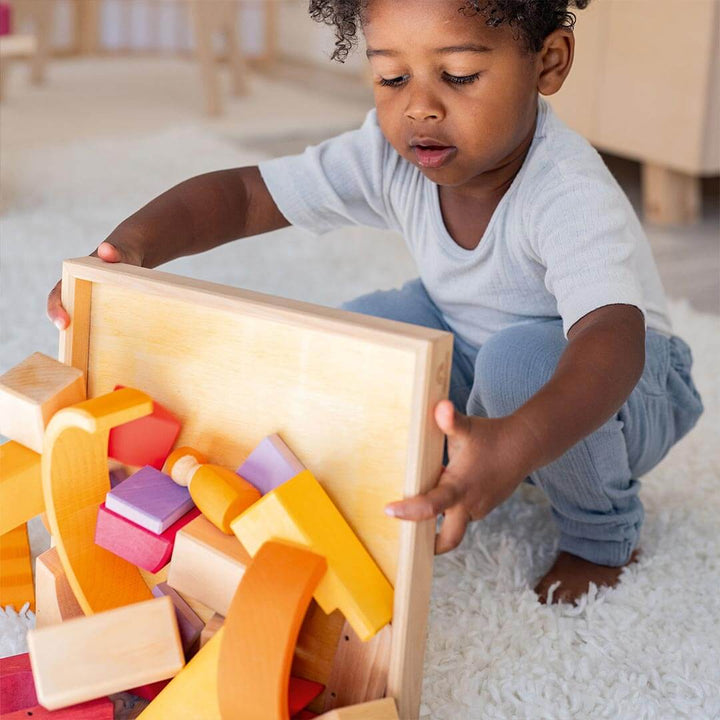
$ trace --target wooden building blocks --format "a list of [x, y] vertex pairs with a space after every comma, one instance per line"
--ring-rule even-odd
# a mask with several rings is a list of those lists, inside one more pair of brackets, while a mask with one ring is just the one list
[[179, 486], [166, 474], [148, 465], [136, 472], [107, 493], [105, 500], [106, 508], [145, 528], [158, 535], [162, 533], [195, 506], [188, 490]]
[[262, 440], [237, 470], [237, 474], [241, 476], [256, 487], [263, 495], [301, 472], [305, 467], [284, 442], [278, 434], [272, 434]]
[[399, 716], [394, 698], [389, 697], [387, 698], [335, 709], [318, 717], [317, 720], [399, 720]]
[[[158, 402], [153, 401], [153, 409], [150, 414], [112, 428], [110, 432], [108, 456], [127, 465], [136, 466], [150, 466], [159, 471], [176, 441], [182, 425], [173, 414]], [[115, 390], [122, 389], [123, 385], [115, 385]]]
[[61, 408], [83, 401], [86, 396], [86, 390], [84, 374], [80, 369], [59, 362], [37, 351], [0, 377], [0, 433], [41, 454], [43, 450], [43, 440], [45, 428], [51, 417]]
[[57, 624], [83, 615], [82, 609], [75, 598], [66, 576], [56, 548], [52, 547], [36, 558], [35, 565], [36, 615], [36, 627], [39, 628]]
[[328, 571], [315, 592], [315, 599], [327, 614], [339, 608], [362, 640], [368, 640], [392, 619], [393, 591], [392, 587], [322, 487], [308, 469], [300, 474], [271, 491], [231, 523], [233, 531], [250, 554], [254, 555], [267, 540], [280, 539], [299, 544], [327, 559]]
[[0, 445], [0, 536], [44, 511], [44, 502], [41, 478], [41, 456], [36, 452], [12, 440]]
[[174, 604], [179, 631], [183, 649], [187, 660], [200, 648], [200, 636], [205, 626], [203, 622], [177, 591], [170, 587], [167, 583], [163, 582], [155, 586], [152, 591], [153, 596], [157, 597], [168, 596]]
[[70, 620], [62, 624], [28, 631], [28, 645], [39, 703], [48, 709], [53, 710], [173, 676], [185, 665], [173, 603], [169, 597], [161, 597], [89, 616]]
[[302, 621], [313, 595], [328, 567], [325, 558], [301, 547], [282, 542], [268, 541], [260, 547], [247, 569], [234, 597], [224, 625], [224, 635], [220, 649], [218, 687], [221, 714], [224, 719], [239, 718], [246, 720], [289, 720], [288, 689], [292, 659]]
[[114, 703], [108, 698], [104, 697], [88, 702], [75, 705], [59, 710], [50, 711], [39, 705], [24, 708], [11, 713], [2, 715], [2, 720], [114, 720]]
[[168, 584], [179, 592], [200, 602], [222, 616], [226, 616], [233, 596], [251, 558], [247, 552], [234, 536], [229, 536], [221, 532], [202, 515], [191, 522], [178, 532], [168, 575]]
[[207, 464], [200, 453], [190, 448], [183, 447], [172, 452], [165, 464], [164, 469], [178, 485], [188, 487], [192, 499], [205, 516], [219, 529], [227, 534], [232, 534], [230, 522], [261, 497], [260, 492], [251, 484], [231, 470], [217, 465]]
[[35, 594], [33, 581], [30, 548], [29, 543], [27, 525], [23, 524], [0, 536], [0, 608], [11, 604], [18, 612], [26, 602], [30, 602], [30, 609], [35, 611]]
[[223, 626], [225, 619], [225, 617], [216, 612], [205, 624], [200, 636], [200, 647], [203, 647], [218, 631]]
[[151, 573], [156, 573], [168, 564], [172, 555], [176, 535], [187, 524], [200, 515], [199, 509], [192, 509], [171, 525], [162, 533], [158, 535], [113, 512], [103, 504], [98, 508], [97, 524], [95, 531], [95, 543], [133, 564]]
[[95, 544], [94, 539], [97, 511], [109, 489], [107, 447], [109, 431], [112, 426], [149, 413], [152, 408], [152, 398], [139, 391], [127, 388], [104, 395], [58, 411], [48, 424], [42, 463], [42, 479], [47, 516], [60, 559], [75, 597], [85, 613], [99, 612], [148, 599], [152, 597], [136, 566], [129, 563]]

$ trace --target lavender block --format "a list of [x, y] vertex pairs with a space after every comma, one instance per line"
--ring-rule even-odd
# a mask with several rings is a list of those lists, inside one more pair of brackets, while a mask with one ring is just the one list
[[165, 581], [153, 587], [152, 594], [156, 597], [169, 596], [174, 604], [182, 646], [187, 660], [194, 655], [199, 648], [200, 636], [205, 624], [192, 609], [179, 593], [169, 586]]
[[116, 513], [156, 534], [160, 534], [181, 517], [192, 509], [194, 505], [187, 488], [176, 484], [171, 477], [148, 465], [135, 473], [115, 487], [106, 496], [106, 507]]
[[236, 473], [252, 484], [264, 495], [301, 472], [305, 467], [276, 433], [263, 439], [241, 466], [237, 469]]

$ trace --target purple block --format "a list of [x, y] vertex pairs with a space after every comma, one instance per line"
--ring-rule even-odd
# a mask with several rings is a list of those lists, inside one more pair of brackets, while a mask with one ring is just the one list
[[187, 660], [199, 649], [199, 642], [201, 633], [204, 627], [204, 623], [181, 596], [165, 582], [161, 582], [152, 589], [152, 594], [156, 597], [169, 596], [174, 604], [182, 646]]
[[112, 489], [106, 496], [106, 507], [116, 513], [156, 534], [160, 534], [181, 517], [192, 509], [194, 505], [188, 489], [175, 483], [171, 477], [148, 465], [141, 469]]
[[303, 471], [305, 467], [276, 433], [263, 439], [241, 466], [237, 469], [236, 473], [252, 484], [264, 495]]
[[129, 473], [123, 468], [117, 468], [109, 471], [109, 476], [110, 484], [111, 488], [115, 488], [119, 483], [124, 481], [128, 477]]

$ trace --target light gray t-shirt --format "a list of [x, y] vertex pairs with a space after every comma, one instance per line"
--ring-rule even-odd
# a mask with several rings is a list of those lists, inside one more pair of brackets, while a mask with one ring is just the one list
[[362, 225], [396, 230], [403, 234], [425, 287], [454, 331], [478, 348], [491, 335], [514, 324], [561, 317], [565, 334], [576, 321], [600, 306], [617, 303], [636, 305], [644, 314], [647, 326], [667, 334], [672, 332], [662, 287], [647, 238], [630, 203], [595, 149], [582, 137], [559, 120], [545, 100], [540, 97], [535, 136], [522, 167], [495, 210], [478, 246], [470, 251], [459, 246], [447, 232], [440, 209], [438, 187], [392, 148], [381, 132], [374, 109], [369, 112], [362, 127], [306, 149], [304, 153], [262, 162], [259, 170], [277, 206], [290, 223], [319, 234], [347, 225]]

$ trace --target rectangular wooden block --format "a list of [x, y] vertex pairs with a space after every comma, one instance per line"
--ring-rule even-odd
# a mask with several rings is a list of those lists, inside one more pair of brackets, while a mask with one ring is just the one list
[[98, 516], [95, 534], [95, 543], [150, 573], [157, 573], [170, 561], [177, 533], [191, 521], [200, 515], [200, 511], [195, 508], [184, 515], [162, 533], [158, 535], [109, 510], [103, 503], [98, 509]]
[[[220, 466], [237, 468], [265, 437], [277, 433], [316, 477], [395, 589], [392, 648], [387, 676], [388, 693], [397, 699], [402, 720], [413, 720], [418, 714], [434, 545], [434, 521], [418, 524], [393, 521], [382, 513], [387, 502], [429, 490], [436, 481], [442, 465], [443, 437], [433, 420], [432, 408], [447, 395], [452, 357], [452, 334], [185, 278], [153, 270], [104, 263], [96, 258], [80, 258], [63, 264], [63, 303], [73, 318], [68, 330], [61, 334], [61, 359], [86, 372], [90, 397], [111, 391], [117, 384], [152, 389], [153, 399], [167, 407], [183, 424], [176, 444], [194, 447]], [[333, 617], [331, 631], [319, 621], [313, 628], [321, 645], [336, 631]]]
[[0, 536], [0, 606], [13, 605], [18, 612], [26, 602], [30, 602], [30, 609], [35, 611], [35, 598], [27, 524], [25, 523]]
[[36, 613], [36, 627], [39, 628], [57, 624], [84, 615], [74, 595], [68, 581], [56, 548], [51, 548], [36, 558], [35, 565]]
[[53, 710], [171, 677], [178, 673], [185, 664], [173, 604], [167, 596], [68, 621], [62, 624], [28, 631], [28, 644], [37, 694], [41, 704], [48, 709]]
[[76, 368], [59, 362], [37, 351], [0, 377], [0, 433], [38, 453], [42, 453], [44, 430], [49, 420], [57, 410], [85, 399], [85, 384], [84, 373]]
[[226, 616], [233, 596], [250, 560], [250, 556], [234, 536], [228, 536], [214, 526], [204, 517], [200, 516], [184, 527], [176, 536], [175, 545], [168, 575], [168, 584], [184, 595], [188, 595], [221, 615]]
[[169, 596], [174, 605], [181, 639], [186, 658], [192, 656], [199, 648], [200, 636], [205, 625], [180, 594], [168, 585], [166, 581], [154, 587], [152, 591], [155, 597]]
[[105, 504], [108, 509], [157, 534], [161, 534], [184, 515], [194, 508], [194, 504], [187, 488], [176, 484], [169, 476], [150, 466], [146, 466], [116, 486], [107, 494]]
[[0, 445], [0, 536], [43, 512], [45, 508], [41, 478], [41, 455], [19, 443], [12, 441]]

